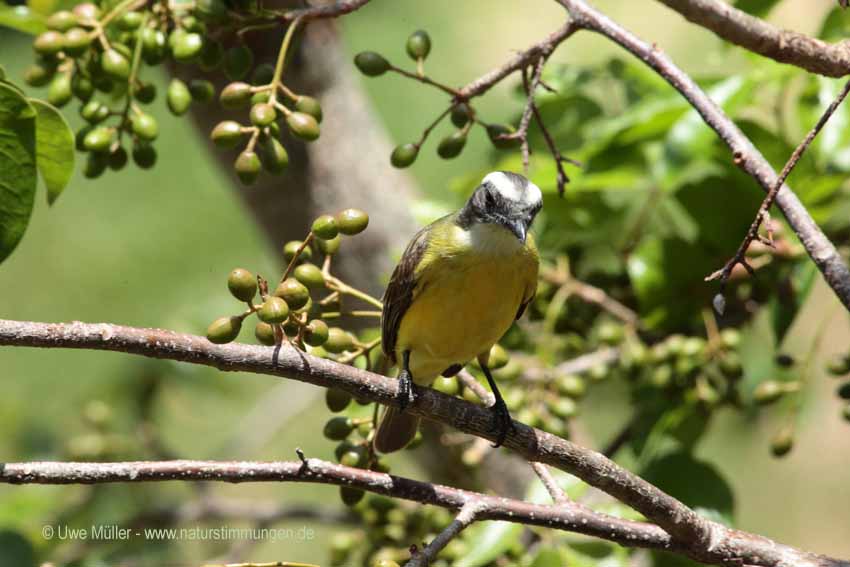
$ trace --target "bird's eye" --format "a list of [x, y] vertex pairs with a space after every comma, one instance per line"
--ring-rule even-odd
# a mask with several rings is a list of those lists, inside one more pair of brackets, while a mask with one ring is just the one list
[[486, 191], [485, 194], [485, 202], [487, 207], [490, 208], [494, 207], [496, 204], [496, 199], [494, 195], [491, 191]]

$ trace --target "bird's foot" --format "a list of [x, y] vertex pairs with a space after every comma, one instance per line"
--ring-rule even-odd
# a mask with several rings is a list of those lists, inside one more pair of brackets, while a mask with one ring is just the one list
[[491, 406], [492, 416], [492, 429], [496, 434], [497, 438], [493, 447], [498, 448], [503, 444], [509, 432], [516, 432], [516, 428], [514, 424], [509, 411], [504, 401], [500, 398]]
[[413, 382], [410, 372], [404, 369], [398, 376], [399, 384], [396, 396], [402, 412], [411, 404], [415, 401], [416, 396], [415, 385]]

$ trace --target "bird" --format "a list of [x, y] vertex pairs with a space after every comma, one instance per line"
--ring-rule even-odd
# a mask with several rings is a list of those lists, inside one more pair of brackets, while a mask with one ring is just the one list
[[380, 454], [400, 450], [415, 437], [420, 419], [404, 410], [415, 400], [417, 386], [430, 386], [438, 376], [454, 376], [470, 361], [477, 359], [494, 395], [492, 428], [496, 438], [495, 447], [501, 446], [514, 425], [488, 365], [489, 352], [521, 315], [535, 296], [539, 266], [539, 256], [530, 228], [543, 203], [541, 189], [522, 175], [507, 171], [494, 171], [485, 176], [462, 208], [431, 223], [414, 235], [393, 272], [383, 297], [382, 326], [382, 350], [390, 362], [399, 366], [398, 407], [390, 406], [384, 413], [375, 432], [374, 447]]

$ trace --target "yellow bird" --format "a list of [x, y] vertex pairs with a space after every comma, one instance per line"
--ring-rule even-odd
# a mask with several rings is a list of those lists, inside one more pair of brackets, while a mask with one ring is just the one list
[[384, 297], [382, 320], [382, 349], [390, 359], [401, 366], [399, 392], [400, 408], [388, 408], [378, 426], [374, 443], [377, 450], [384, 453], [400, 450], [416, 435], [419, 419], [403, 411], [415, 398], [415, 385], [430, 386], [437, 376], [454, 376], [471, 360], [477, 358], [494, 394], [493, 425], [499, 447], [513, 426], [512, 420], [488, 366], [489, 350], [522, 314], [536, 292], [539, 258], [529, 227], [542, 206], [542, 195], [539, 188], [521, 175], [500, 171], [486, 175], [463, 208], [428, 225], [413, 237], [393, 273]]

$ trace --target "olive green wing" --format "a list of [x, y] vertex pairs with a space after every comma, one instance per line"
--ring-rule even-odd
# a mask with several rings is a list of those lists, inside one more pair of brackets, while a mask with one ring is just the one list
[[408, 245], [393, 273], [383, 297], [383, 308], [381, 324], [382, 328], [382, 350], [391, 361], [395, 362], [395, 349], [398, 332], [402, 319], [413, 301], [414, 293], [417, 283], [416, 270], [424, 255], [428, 242], [429, 227], [425, 227], [416, 234]]
[[529, 305], [534, 299], [536, 295], [537, 284], [537, 280], [539, 269], [539, 255], [533, 235], [529, 233], [526, 243], [526, 256], [529, 262], [533, 263], [533, 270], [530, 271], [525, 295], [519, 306], [515, 319], [518, 320], [524, 313]]

